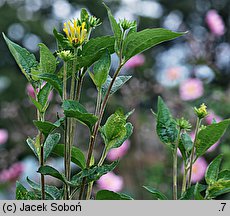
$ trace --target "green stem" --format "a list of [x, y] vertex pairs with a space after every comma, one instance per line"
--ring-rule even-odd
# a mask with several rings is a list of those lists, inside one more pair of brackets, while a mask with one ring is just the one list
[[[44, 155], [43, 138], [42, 133], [38, 130], [39, 141], [40, 151], [39, 160], [39, 164], [40, 166], [44, 166], [45, 162], [44, 164]], [[45, 176], [42, 174], [40, 174], [41, 193], [41, 199], [44, 200], [45, 200]], [[42, 113], [37, 109], [37, 120], [40, 121], [44, 121], [44, 114]], [[35, 97], [36, 101], [38, 101], [38, 97], [36, 88], [34, 88]]]
[[106, 147], [104, 147], [101, 157], [98, 163], [98, 166], [102, 166], [106, 157], [108, 152]]
[[181, 196], [183, 195], [186, 190], [187, 178], [187, 171], [186, 166], [188, 165], [184, 164], [184, 170], [182, 183]]
[[[89, 200], [92, 192], [94, 181], [93, 181], [89, 183], [87, 190], [86, 196], [86, 200]], [[102, 155], [98, 163], [98, 166], [102, 166], [106, 157], [106, 156], [108, 152], [106, 148], [106, 146], [103, 150]]]
[[95, 115], [98, 116], [101, 105], [101, 97], [102, 99], [101, 89], [98, 89], [97, 102], [96, 101]]
[[[44, 150], [42, 138], [42, 134], [41, 131], [39, 135], [40, 143], [40, 166], [44, 166]], [[41, 175], [41, 179], [40, 177], [41, 183], [41, 192], [42, 200], [45, 200], [45, 177], [42, 173]]]
[[176, 200], [177, 200], [177, 150], [179, 145], [180, 137], [181, 129], [180, 129], [178, 134], [177, 141], [175, 145], [175, 148], [173, 154], [173, 199]]
[[188, 184], [188, 188], [191, 187], [191, 182], [192, 172], [193, 160], [195, 153], [195, 148], [197, 140], [197, 137], [201, 122], [201, 119], [199, 118], [197, 118], [195, 133], [195, 137], [192, 149], [192, 151], [190, 159], [189, 173]]
[[[120, 71], [123, 66], [123, 62], [122, 64], [121, 61], [115, 73], [114, 74], [113, 78], [109, 86], [106, 94], [102, 102], [102, 104], [99, 113], [99, 117], [97, 123], [96, 123], [92, 134], [90, 138], [89, 147], [87, 155], [87, 159], [86, 166], [88, 169], [90, 165], [90, 161], [92, 156], [95, 143], [98, 132], [100, 125], [105, 109], [107, 103], [109, 98], [110, 92], [114, 83], [116, 79], [119, 74]], [[85, 185], [86, 179], [84, 178], [82, 182], [81, 189], [80, 188], [79, 200], [81, 200], [84, 192]]]
[[[65, 142], [64, 149], [64, 161], [65, 173], [66, 179], [69, 175], [68, 165], [69, 163], [69, 154], [68, 156], [69, 148], [68, 142], [69, 144], [69, 120], [70, 119], [66, 118], [65, 123], [64, 138]], [[67, 62], [64, 62], [63, 80], [63, 94], [62, 98], [64, 100], [62, 101], [67, 100]], [[65, 185], [64, 188], [64, 199], [67, 200], [68, 200], [69, 196], [69, 189], [67, 185]]]

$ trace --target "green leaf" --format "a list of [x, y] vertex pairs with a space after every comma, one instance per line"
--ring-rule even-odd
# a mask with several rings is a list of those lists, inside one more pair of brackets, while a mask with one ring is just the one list
[[142, 31], [138, 32], [135, 32], [131, 34], [125, 39], [123, 47], [123, 56], [125, 57], [125, 61], [129, 60], [132, 57], [150, 48], [163, 42], [171, 40], [183, 35], [185, 33], [179, 33], [173, 32], [169, 30], [160, 28], [157, 28], [153, 29], [146, 29]]
[[181, 140], [184, 147], [186, 151], [186, 152], [190, 152], [191, 151], [193, 146], [193, 142], [190, 136], [186, 133], [182, 133], [181, 136]]
[[66, 49], [69, 50], [73, 49], [70, 43], [66, 37], [62, 34], [57, 32], [57, 31], [54, 27], [53, 32], [53, 33], [56, 39], [57, 39], [58, 47], [60, 50]]
[[101, 127], [100, 131], [103, 139], [105, 143], [106, 149], [107, 151], [111, 149], [112, 148], [117, 148], [121, 146], [124, 142], [126, 140], [131, 136], [133, 131], [133, 127], [131, 123], [126, 123], [127, 116], [120, 110], [118, 110], [108, 118], [104, 126]]
[[172, 116], [168, 108], [160, 96], [158, 97], [157, 120], [157, 132], [158, 136], [162, 142], [169, 146], [172, 149], [174, 149], [173, 143], [176, 141], [178, 132], [176, 122], [172, 117]]
[[[110, 96], [111, 95], [121, 88], [132, 76], [118, 76], [115, 81], [110, 92]], [[110, 84], [112, 80], [112, 79], [109, 75], [106, 81], [102, 87], [102, 94], [104, 98], [108, 90]]]
[[43, 73], [54, 73], [56, 69], [56, 59], [52, 53], [45, 44], [40, 43], [39, 45], [40, 49], [40, 71]]
[[230, 180], [223, 180], [221, 179], [217, 181], [213, 184], [209, 186], [206, 192], [207, 195], [206, 196], [210, 199], [212, 199], [216, 197], [230, 192]]
[[35, 194], [31, 191], [27, 191], [27, 190], [21, 183], [17, 181], [16, 184], [16, 200], [36, 200], [38, 199]]
[[219, 171], [221, 162], [223, 157], [223, 155], [218, 155], [209, 165], [206, 171], [205, 175], [205, 179], [207, 184], [210, 185], [216, 182], [218, 178]]
[[45, 73], [43, 74], [38, 75], [39, 78], [45, 81], [55, 88], [61, 97], [62, 95], [63, 87], [62, 82], [58, 77], [56, 74]]
[[202, 155], [214, 144], [222, 137], [225, 131], [228, 127], [230, 123], [230, 119], [229, 119], [213, 124], [207, 126], [198, 133], [198, 135], [196, 145], [196, 149], [197, 157], [201, 156]]
[[3, 32], [4, 41], [5, 40], [7, 44], [10, 51], [14, 58], [21, 70], [28, 80], [32, 80], [30, 78], [30, 73], [32, 68], [36, 68], [38, 65], [38, 64], [34, 55], [29, 52], [29, 51], [8, 39]]
[[[45, 193], [50, 196], [53, 200], [57, 200], [61, 199], [62, 194], [60, 190], [56, 187], [55, 186], [45, 185]], [[41, 191], [41, 187], [40, 184], [37, 183], [29, 179], [29, 177], [26, 178], [26, 179], [31, 188], [35, 190], [40, 192]]]
[[110, 172], [117, 166], [118, 162], [119, 161], [114, 161], [113, 163], [104, 165], [102, 166], [93, 166], [87, 169], [82, 170], [82, 171], [72, 177], [71, 181], [71, 185], [75, 187], [79, 187], [81, 185], [83, 178], [86, 178], [86, 184], [90, 183], [90, 182], [98, 180], [99, 178], [109, 172]]
[[[81, 168], [84, 169], [86, 166], [86, 162], [85, 157], [81, 150], [78, 148], [74, 146], [72, 146], [71, 153], [71, 161], [77, 165]], [[59, 144], [55, 146], [52, 152], [53, 153], [59, 156], [64, 157], [64, 148], [65, 148], [64, 144]]]
[[64, 175], [54, 168], [50, 166], [46, 165], [47, 166], [42, 166], [38, 169], [38, 173], [40, 173], [44, 175], [48, 175], [58, 179], [62, 181], [63, 183], [67, 184], [68, 181], [67, 180]]
[[152, 194], [153, 194], [153, 195], [156, 199], [163, 200], [168, 200], [168, 199], [163, 193], [156, 189], [152, 187], [148, 186], [143, 186], [143, 188], [144, 188]]
[[33, 97], [29, 96], [29, 98], [30, 100], [39, 111], [42, 112], [43, 107], [42, 106], [39, 102], [34, 99]]
[[195, 186], [194, 192], [194, 196], [195, 200], [204, 200], [204, 198], [200, 193], [200, 189], [198, 181]]
[[230, 170], [223, 170], [219, 172], [218, 179], [218, 180], [222, 179], [220, 180], [230, 180]]
[[38, 154], [39, 155], [37, 148], [36, 150], [36, 145], [34, 140], [29, 137], [28, 137], [26, 141], [26, 142], [37, 158], [39, 158]]
[[55, 146], [57, 145], [60, 140], [61, 136], [59, 133], [55, 133], [53, 134], [49, 134], [45, 141], [44, 146], [44, 160], [45, 162], [52, 151]]
[[117, 193], [112, 191], [106, 190], [101, 190], [97, 192], [96, 196], [96, 200], [133, 200], [132, 198], [126, 195], [121, 193]]
[[191, 153], [192, 148], [193, 144], [193, 141], [192, 141], [190, 136], [186, 133], [182, 133], [180, 138], [179, 145], [180, 146], [178, 146], [182, 156], [182, 157], [185, 162]]
[[42, 107], [42, 111], [45, 112], [48, 106], [48, 100], [50, 93], [52, 89], [52, 86], [48, 83], [46, 83], [39, 92], [38, 95], [38, 101]]
[[55, 125], [50, 122], [46, 121], [40, 121], [34, 120], [33, 122], [36, 127], [47, 137], [48, 135], [49, 134], [55, 129], [57, 128]]
[[93, 69], [94, 73], [90, 73], [90, 75], [94, 83], [97, 87], [97, 88], [101, 89], [103, 84], [106, 82], [109, 73], [111, 62], [110, 54], [109, 53], [107, 49], [106, 51], [101, 57], [95, 64]]
[[[113, 36], [103, 36], [101, 37], [97, 37], [89, 40], [84, 46], [82, 52], [82, 56], [86, 56], [95, 55], [97, 52], [102, 51], [103, 54], [106, 51], [104, 50], [108, 50], [110, 54], [114, 53], [114, 46], [115, 40]], [[97, 58], [99, 59], [101, 55]]]
[[89, 127], [90, 131], [92, 131], [93, 126], [94, 126], [98, 119], [98, 117], [90, 113], [88, 113], [84, 106], [79, 103], [79, 102], [71, 100], [67, 100], [63, 101], [62, 107], [64, 111], [65, 116], [68, 117], [76, 118], [78, 121], [84, 124]]
[[[195, 187], [197, 186], [193, 185], [185, 191], [180, 199], [181, 200], [192, 200], [194, 199], [194, 195]], [[205, 190], [206, 190], [207, 186], [206, 185], [198, 184], [197, 189], [196, 187], [196, 191], [200, 192], [199, 193]]]
[[112, 27], [112, 30], [114, 34], [116, 42], [116, 46], [118, 50], [117, 51], [121, 50], [120, 49], [121, 42], [122, 38], [121, 39], [122, 33], [121, 29], [119, 25], [112, 14], [110, 8], [103, 3], [107, 10], [108, 15], [111, 27]]
[[87, 68], [88, 67], [89, 67], [95, 62], [99, 60], [101, 56], [105, 53], [106, 50], [108, 50], [110, 54], [114, 53], [114, 37], [109, 36], [105, 36], [103, 37], [99, 37], [94, 39], [90, 39], [84, 46], [80, 57], [79, 55], [77, 58], [76, 70], [80, 70], [83, 67]]

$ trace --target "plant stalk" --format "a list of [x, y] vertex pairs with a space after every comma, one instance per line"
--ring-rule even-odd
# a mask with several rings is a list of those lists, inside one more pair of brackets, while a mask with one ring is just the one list
[[[68, 146], [69, 140], [69, 120], [70, 119], [66, 118], [65, 123], [64, 138], [65, 142], [64, 149], [64, 158], [65, 176], [68, 177], [69, 175], [68, 167], [69, 161], [69, 155], [68, 157], [69, 148], [68, 150], [69, 144]], [[64, 62], [63, 80], [63, 101], [66, 100], [67, 100], [67, 62]], [[64, 199], [67, 200], [68, 200], [69, 196], [69, 189], [67, 185], [65, 185], [64, 188]]]
[[[90, 164], [90, 161], [92, 156], [95, 143], [98, 132], [102, 119], [105, 109], [107, 103], [109, 98], [110, 92], [114, 83], [116, 79], [119, 74], [120, 71], [123, 66], [123, 65], [120, 61], [120, 63], [115, 73], [114, 74], [113, 78], [109, 86], [106, 94], [102, 102], [101, 107], [99, 113], [99, 117], [97, 123], [96, 123], [92, 134], [90, 138], [89, 147], [87, 157], [86, 167], [89, 168]], [[81, 200], [83, 195], [85, 186], [86, 178], [84, 178], [82, 182], [82, 183], [79, 196], [79, 200]]]
[[187, 178], [187, 173], [186, 164], [184, 164], [184, 171], [182, 183], [181, 195], [181, 197], [186, 190]]
[[176, 200], [177, 200], [177, 151], [179, 144], [180, 138], [181, 128], [178, 133], [177, 141], [175, 145], [175, 148], [173, 154], [173, 199]]
[[[40, 166], [44, 166], [44, 155], [43, 138], [42, 133], [38, 130], [39, 143], [40, 147], [40, 151], [39, 164]], [[41, 199], [44, 200], [45, 200], [45, 176], [42, 174], [40, 174], [41, 193]], [[44, 114], [42, 113], [37, 109], [37, 120], [40, 121], [44, 121]], [[35, 97], [36, 101], [38, 101], [38, 97], [36, 88], [34, 88]]]
[[197, 140], [197, 137], [201, 122], [201, 119], [199, 118], [197, 118], [195, 133], [195, 137], [192, 149], [192, 151], [190, 159], [189, 173], [188, 184], [188, 188], [191, 187], [191, 183], [192, 171], [192, 167], [194, 162], [193, 160], [195, 153], [195, 148]]

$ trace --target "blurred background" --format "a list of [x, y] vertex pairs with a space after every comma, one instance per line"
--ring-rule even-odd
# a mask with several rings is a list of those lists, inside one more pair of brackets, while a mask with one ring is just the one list
[[[129, 141], [125, 142], [120, 149], [110, 152], [107, 159], [111, 161], [122, 157], [118, 167], [114, 171], [98, 181], [93, 191], [104, 188], [126, 193], [137, 199], [152, 199], [151, 195], [143, 189], [143, 185], [155, 187], [171, 197], [172, 171], [172, 160], [170, 151], [158, 139], [155, 132], [155, 120], [150, 109], [156, 110], [157, 95], [161, 95], [167, 103], [175, 117], [183, 116], [191, 121], [194, 127], [195, 121], [193, 107], [205, 102], [208, 106], [210, 114], [203, 123], [209, 125], [214, 117], [218, 121], [230, 117], [230, 30], [230, 0], [189, 0], [185, 1], [175, 0], [103, 0], [111, 9], [116, 18], [125, 18], [138, 21], [138, 31], [147, 28], [163, 27], [175, 31], [190, 31], [186, 36], [158, 46], [129, 60], [122, 71], [123, 75], [132, 75], [133, 77], [118, 93], [112, 96], [107, 107], [106, 116], [111, 114], [120, 106], [127, 112], [136, 109], [130, 120], [134, 126], [134, 132]], [[27, 96], [34, 94], [15, 62], [1, 36], [0, 41], [0, 199], [15, 199], [15, 181], [19, 180], [26, 185], [25, 181], [26, 175], [34, 180], [39, 179], [36, 172], [38, 164], [25, 142], [28, 136], [32, 137], [37, 133], [32, 121], [35, 117], [35, 110]], [[52, 34], [53, 27], [62, 32], [62, 23], [69, 19], [77, 18], [83, 6], [92, 14], [101, 19], [102, 23], [93, 33], [92, 37], [112, 34], [106, 11], [99, 0], [6, 0], [0, 0], [0, 32], [4, 32], [10, 39], [26, 48], [39, 58], [37, 44], [41, 42], [46, 44], [53, 52], [56, 48], [56, 42]], [[224, 153], [223, 168], [230, 168], [230, 138], [228, 129], [225, 136], [210, 149], [194, 166], [194, 181], [203, 182], [204, 172], [209, 162], [219, 153]], [[94, 109], [96, 97], [96, 91], [89, 77], [86, 77], [81, 101], [90, 111]], [[47, 120], [54, 120], [57, 113], [61, 113], [60, 104], [60, 98], [53, 92]], [[79, 126], [77, 143], [86, 153], [89, 133]], [[63, 159], [53, 157], [47, 162], [61, 171], [63, 167]], [[103, 145], [99, 137], [94, 157], [99, 157]], [[112, 70], [116, 70], [117, 60], [113, 55]], [[52, 179], [46, 179], [51, 183], [60, 184]], [[228, 194], [220, 199], [230, 199]]]

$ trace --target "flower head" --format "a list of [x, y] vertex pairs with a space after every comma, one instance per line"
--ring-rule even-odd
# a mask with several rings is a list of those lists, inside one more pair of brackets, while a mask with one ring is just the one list
[[192, 79], [187, 79], [187, 80], [181, 83], [179, 91], [181, 99], [185, 101], [193, 100], [198, 98], [202, 96], [204, 91], [203, 87], [203, 83], [199, 79], [191, 78]]
[[65, 33], [69, 41], [72, 45], [76, 47], [82, 44], [87, 40], [88, 34], [86, 27], [86, 22], [81, 22], [80, 20], [74, 19], [73, 20], [69, 20], [69, 21], [64, 23], [64, 27], [63, 30]]
[[225, 32], [225, 26], [223, 21], [221, 17], [217, 12], [216, 10], [209, 10], [207, 14], [205, 20], [207, 24], [213, 35], [218, 36], [222, 36]]
[[207, 108], [207, 106], [203, 103], [202, 103], [199, 108], [194, 107], [194, 111], [198, 118], [201, 119], [202, 119], [208, 115]]
[[130, 145], [130, 141], [128, 140], [126, 140], [120, 147], [111, 149], [108, 153], [107, 155], [107, 159], [111, 161], [117, 160], [118, 159], [122, 157], [126, 154], [128, 150]]
[[119, 176], [114, 174], [113, 172], [110, 172], [106, 174], [101, 177], [100, 178], [97, 182], [98, 187], [101, 189], [112, 190], [110, 191], [118, 192], [122, 190], [124, 182], [123, 184], [123, 178]]

